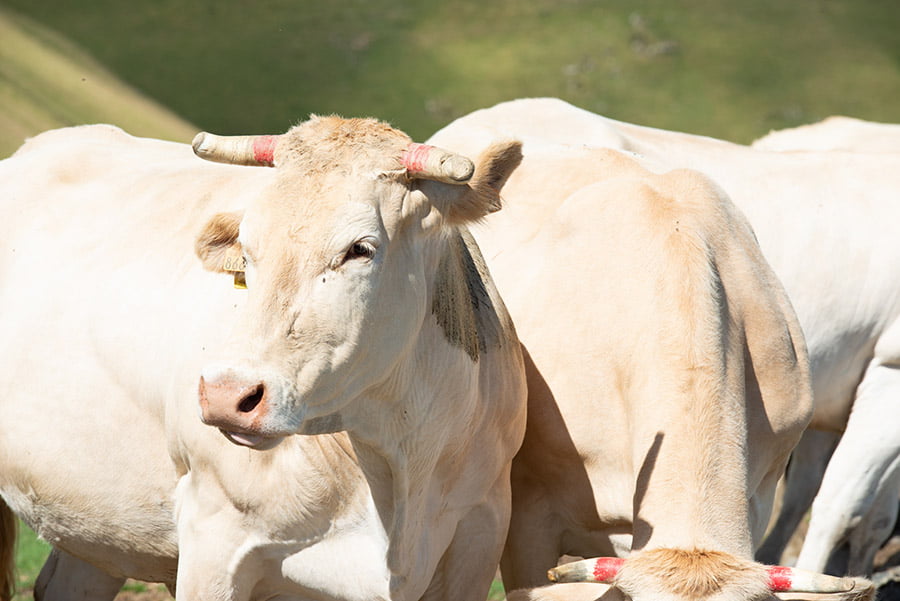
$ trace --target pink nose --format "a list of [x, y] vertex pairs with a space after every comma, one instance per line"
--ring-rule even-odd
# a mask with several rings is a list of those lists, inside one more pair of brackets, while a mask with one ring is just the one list
[[243, 381], [232, 376], [224, 376], [208, 382], [202, 375], [199, 384], [199, 398], [202, 420], [205, 424], [217, 427], [229, 431], [255, 434], [260, 432], [260, 421], [268, 411], [268, 392], [264, 381]]

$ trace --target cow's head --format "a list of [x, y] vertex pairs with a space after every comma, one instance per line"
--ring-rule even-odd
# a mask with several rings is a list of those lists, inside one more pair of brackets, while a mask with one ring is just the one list
[[376, 386], [389, 386], [405, 356], [410, 352], [429, 313], [434, 273], [458, 225], [478, 219], [499, 208], [499, 190], [522, 156], [519, 143], [497, 144], [482, 155], [477, 164], [462, 156], [412, 142], [406, 135], [376, 120], [315, 117], [280, 136], [224, 138], [200, 133], [193, 146], [200, 157], [221, 162], [275, 167], [275, 178], [242, 213], [217, 214], [198, 236], [195, 249], [207, 270], [222, 271], [230, 254], [231, 270], [244, 269], [248, 298], [233, 360], [203, 369], [199, 389], [203, 422], [220, 428], [234, 442], [267, 449], [291, 433], [319, 433], [341, 429], [341, 410]]

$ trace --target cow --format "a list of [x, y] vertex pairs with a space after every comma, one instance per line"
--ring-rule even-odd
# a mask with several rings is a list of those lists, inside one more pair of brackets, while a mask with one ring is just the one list
[[[556, 99], [521, 99], [470, 113], [432, 135], [431, 142], [458, 151], [476, 151], [493, 140], [512, 136], [523, 141], [527, 162], [530, 149], [550, 145], [614, 149], [634, 155], [646, 167], [656, 172], [682, 168], [698, 170], [711, 178], [749, 218], [765, 256], [783, 285], [799, 318], [808, 345], [815, 403], [811, 427], [844, 434], [828, 470], [845, 476], [844, 482], [833, 482], [826, 495], [819, 495], [832, 510], [812, 517], [810, 543], [817, 546], [798, 567], [822, 573], [830, 552], [848, 537], [856, 520], [867, 514], [882, 479], [898, 456], [897, 405], [890, 395], [900, 393], [900, 375], [894, 367], [900, 358], [900, 281], [893, 272], [900, 263], [900, 248], [890, 215], [896, 210], [897, 158], [887, 154], [861, 156], [850, 153], [787, 153], [765, 152], [719, 140], [639, 126], [604, 118]], [[562, 201], [554, 189], [582, 176], [574, 169], [547, 170], [541, 179], [535, 176], [532, 186], [517, 195], [505, 191], [509, 207], [529, 198], [534, 210], [518, 224], [521, 229], [536, 228]], [[502, 242], [504, 234], [488, 230], [477, 237], [491, 265], [490, 237], [496, 236]], [[587, 523], [594, 511], [589, 504], [576, 514]], [[539, 578], [536, 566], [525, 584], [530, 587]], [[590, 472], [590, 454], [584, 453], [582, 465]], [[521, 335], [526, 326], [513, 312]], [[514, 494], [513, 524], [519, 508]], [[608, 551], [598, 544], [595, 553]]]
[[[839, 433], [811, 430], [804, 434], [791, 460], [785, 479], [784, 497], [779, 515], [758, 554], [764, 560], [777, 561], [809, 508], [822, 482], [830, 458], [840, 438]], [[873, 122], [842, 116], [831, 116], [819, 122], [789, 129], [773, 131], [752, 143], [753, 148], [785, 152], [834, 151], [900, 153], [900, 125]], [[898, 514], [898, 497], [900, 493], [900, 462], [895, 462], [882, 477], [875, 493], [875, 500], [868, 512], [853, 526], [847, 537], [847, 557], [835, 558], [831, 550], [832, 560], [845, 561], [848, 571], [860, 573], [870, 570], [878, 548], [892, 533]], [[830, 480], [841, 483], [845, 477], [832, 471]], [[857, 469], [851, 462], [843, 462], [845, 466]], [[806, 546], [807, 553], [812, 553], [813, 546]], [[842, 519], [851, 520], [855, 516], [849, 515]]]
[[[783, 290], [763, 258], [747, 221], [711, 180], [690, 169], [653, 173], [628, 154], [614, 150], [525, 143], [523, 162], [504, 187], [505, 209], [473, 229], [510, 311], [526, 352], [529, 406], [525, 440], [513, 463], [513, 517], [501, 567], [507, 590], [529, 589], [546, 583], [546, 572], [563, 555], [630, 555], [613, 589], [635, 600], [743, 600], [772, 598], [766, 569], [752, 561], [753, 544], [765, 528], [779, 475], [813, 411], [807, 356], [800, 327]], [[594, 585], [570, 598], [566, 586], [566, 598], [593, 599], [601, 595]], [[841, 588], [859, 593], [863, 584], [843, 581]], [[537, 589], [536, 598], [545, 598], [546, 589]]]
[[522, 352], [508, 314], [466, 225], [500, 208], [499, 190], [522, 156], [514, 140], [487, 148], [476, 160], [411, 141], [405, 134], [378, 120], [313, 117], [279, 136], [225, 137], [201, 134], [189, 145], [133, 137], [109, 125], [46, 131], [0, 164], [2, 220], [0, 383], [5, 418], [0, 433], [0, 493], [4, 522], [12, 510], [54, 547], [36, 585], [37, 599], [112, 599], [126, 577], [168, 584], [178, 600], [318, 599], [335, 601], [485, 599], [505, 540], [510, 512], [509, 464], [524, 435], [526, 394]]
[[760, 150], [781, 151], [822, 151], [897, 152], [900, 147], [900, 124], [881, 123], [868, 121], [845, 116], [833, 115], [819, 122], [781, 130], [774, 130], [753, 142], [752, 146]]

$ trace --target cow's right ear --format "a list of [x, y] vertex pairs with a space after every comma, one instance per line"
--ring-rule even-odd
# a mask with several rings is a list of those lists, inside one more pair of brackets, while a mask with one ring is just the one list
[[225, 257], [227, 252], [240, 244], [238, 240], [239, 228], [244, 212], [229, 212], [214, 215], [201, 231], [195, 242], [195, 252], [200, 259], [205, 269], [216, 272], [224, 272]]

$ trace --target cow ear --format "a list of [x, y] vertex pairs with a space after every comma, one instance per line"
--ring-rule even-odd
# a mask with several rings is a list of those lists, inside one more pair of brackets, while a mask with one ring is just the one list
[[205, 269], [216, 272], [224, 272], [225, 257], [227, 252], [240, 244], [237, 240], [241, 221], [243, 216], [243, 212], [228, 212], [214, 215], [202, 229], [195, 242], [195, 252], [200, 259]]
[[451, 224], [458, 224], [476, 221], [491, 213], [498, 211], [501, 207], [500, 191], [513, 171], [522, 161], [522, 144], [518, 141], [495, 142], [482, 152], [475, 164], [474, 174], [466, 185], [435, 184], [440, 188], [431, 200]]

